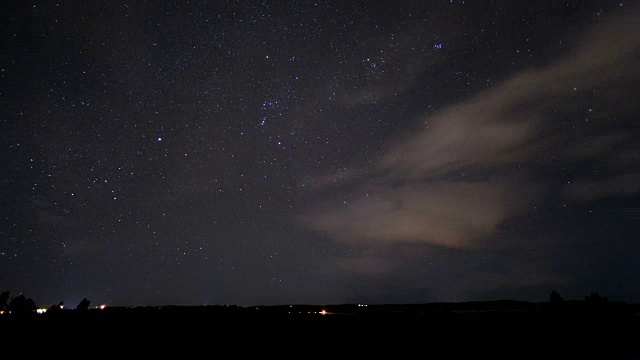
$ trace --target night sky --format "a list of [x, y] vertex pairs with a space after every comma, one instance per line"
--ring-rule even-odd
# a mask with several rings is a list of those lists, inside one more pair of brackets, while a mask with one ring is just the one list
[[547, 302], [553, 289], [566, 300], [581, 300], [594, 291], [614, 302], [640, 303], [640, 127], [640, 9], [629, 1], [460, 1], [305, 1], [13, 1], [5, 3], [1, 79], [2, 203], [0, 257], [0, 290], [31, 297], [39, 307], [63, 302], [72, 308], [84, 298], [97, 305], [237, 305], [452, 302], [505, 299]]

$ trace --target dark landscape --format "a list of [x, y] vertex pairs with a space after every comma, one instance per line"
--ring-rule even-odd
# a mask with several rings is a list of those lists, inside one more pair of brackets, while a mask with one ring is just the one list
[[89, 306], [89, 301], [74, 309], [49, 308], [45, 313], [5, 313], [0, 316], [0, 327], [5, 335], [46, 334], [50, 340], [63, 333], [72, 334], [75, 339], [100, 339], [114, 342], [138, 339], [136, 345], [169, 341], [174, 345], [187, 343], [196, 346], [205, 346], [209, 340], [223, 345], [226, 341], [291, 341], [297, 344], [308, 343], [341, 345], [343, 351], [356, 351], [361, 354], [389, 351], [398, 356], [406, 351], [426, 348], [445, 350], [450, 354], [483, 353], [512, 355], [516, 358], [535, 356], [552, 351], [566, 359], [579, 354], [592, 355], [598, 353], [608, 358], [636, 359], [640, 355], [637, 338], [640, 333], [640, 304], [629, 304], [610, 301], [593, 293], [584, 300], [537, 302], [505, 300], [450, 303], [398, 304], [357, 304], [252, 306], [246, 307], [231, 305], [189, 306], [159, 306], [103, 307]]
[[[94, 306], [86, 297], [74, 308], [55, 304], [46, 309], [37, 309], [33, 300], [21, 294], [9, 299], [9, 292], [2, 293], [2, 313], [0, 317], [0, 333], [5, 344], [18, 344], [25, 353], [51, 356], [57, 353], [85, 355], [99, 352], [101, 356], [139, 355], [147, 357], [153, 355], [200, 356], [204, 351], [253, 357], [271, 355], [298, 358], [316, 358], [328, 356], [412, 358], [419, 354], [437, 354], [436, 358], [463, 358], [474, 357], [574, 359], [578, 358], [627, 359], [640, 359], [640, 305], [611, 301], [606, 297], [593, 292], [582, 300], [565, 300], [553, 290], [547, 303], [509, 300], [404, 304], [300, 304], [269, 306], [210, 305], [206, 306]], [[31, 347], [24, 341], [33, 341], [36, 346]]]

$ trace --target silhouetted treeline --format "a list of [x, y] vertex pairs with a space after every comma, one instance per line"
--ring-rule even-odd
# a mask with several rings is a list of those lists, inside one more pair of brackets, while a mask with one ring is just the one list
[[595, 292], [581, 300], [566, 301], [554, 289], [549, 296], [549, 302], [533, 302], [508, 300], [490, 301], [477, 301], [450, 303], [445, 302], [418, 304], [358, 304], [258, 306], [242, 307], [233, 305], [189, 306], [175, 306], [91, 307], [91, 302], [85, 298], [73, 309], [65, 309], [63, 302], [49, 306], [43, 313], [36, 313], [37, 307], [33, 300], [21, 294], [10, 299], [10, 292], [6, 291], [0, 294], [0, 309], [3, 313], [0, 319], [14, 318], [63, 319], [113, 319], [117, 320], [134, 319], [198, 319], [213, 317], [220, 319], [244, 317], [249, 318], [272, 317], [304, 319], [323, 317], [328, 318], [414, 318], [445, 319], [500, 318], [528, 318], [549, 316], [558, 317], [567, 316], [584, 317], [602, 316], [617, 317], [637, 317], [640, 313], [640, 304], [629, 304], [611, 301]]
[[[640, 327], [640, 304], [629, 304], [609, 301], [597, 293], [592, 293], [583, 300], [565, 300], [554, 290], [547, 301], [538, 303], [512, 300], [413, 304], [346, 304], [324, 305], [307, 304], [246, 307], [231, 305], [191, 306], [164, 306], [102, 307], [90, 306], [89, 299], [83, 299], [75, 308], [67, 309], [60, 303], [52, 305], [42, 314], [35, 312], [33, 301], [21, 295], [9, 300], [8, 292], [1, 295], [3, 313], [0, 317], [0, 329], [7, 344], [9, 338], [37, 340], [35, 335], [42, 335], [45, 339], [70, 340], [84, 344], [103, 344], [104, 349], [122, 348], [126, 353], [132, 345], [145, 352], [174, 344], [182, 351], [195, 347], [210, 351], [210, 346], [222, 349], [233, 345], [234, 351], [293, 351], [295, 342], [309, 344], [305, 351], [316, 351], [316, 347], [339, 350], [341, 354], [360, 356], [365, 352], [381, 357], [381, 346], [391, 350], [387, 355], [393, 358], [409, 358], [419, 351], [439, 349], [456, 359], [468, 349], [474, 354], [507, 354], [509, 358], [520, 358], [523, 353], [533, 359], [552, 352], [560, 358], [576, 358], [578, 354], [592, 356], [597, 349], [606, 358], [634, 359], [639, 353], [635, 345]], [[259, 340], [269, 347], [260, 347], [252, 345]], [[559, 348], [567, 351], [561, 357], [557, 352]]]

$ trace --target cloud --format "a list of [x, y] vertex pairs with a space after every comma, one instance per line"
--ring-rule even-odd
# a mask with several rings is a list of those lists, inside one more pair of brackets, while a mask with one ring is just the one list
[[518, 192], [508, 184], [499, 185], [481, 181], [475, 182], [453, 181], [429, 181], [421, 184], [406, 183], [396, 187], [381, 186], [377, 189], [371, 189], [371, 195], [361, 197], [341, 209], [313, 215], [309, 220], [314, 227], [332, 234], [338, 241], [358, 246], [380, 245], [390, 242], [422, 242], [453, 247], [469, 247], [474, 245], [473, 241], [493, 233], [497, 225], [515, 212], [520, 204], [511, 200]]
[[[349, 201], [339, 206], [310, 211], [301, 218], [309, 227], [328, 234], [338, 243], [364, 248], [403, 243], [417, 243], [459, 249], [466, 249], [484, 246], [481, 240], [492, 236], [503, 223], [531, 208], [541, 192], [551, 185], [549, 177], [534, 170], [521, 170], [520, 164], [536, 163], [540, 169], [578, 162], [596, 164], [612, 162], [617, 164], [596, 175], [577, 172], [576, 186], [567, 187], [563, 195], [574, 201], [587, 201], [615, 194], [637, 194], [640, 190], [638, 186], [638, 173], [627, 174], [622, 171], [640, 165], [632, 142], [630, 133], [617, 130], [630, 122], [628, 109], [617, 108], [611, 103], [604, 103], [601, 112], [591, 120], [601, 122], [588, 129], [592, 133], [580, 134], [572, 125], [576, 120], [574, 97], [597, 88], [614, 88], [629, 87], [640, 75], [633, 65], [637, 63], [640, 52], [640, 34], [637, 30], [638, 16], [627, 12], [623, 17], [607, 22], [588, 36], [573, 54], [544, 68], [524, 71], [462, 103], [452, 105], [433, 115], [424, 117], [425, 126], [397, 140], [381, 158], [374, 160], [369, 168], [328, 175], [309, 181], [318, 189], [347, 183], [353, 190]], [[350, 263], [383, 262], [377, 256], [375, 260], [349, 259]], [[571, 121], [561, 121], [563, 115]]]

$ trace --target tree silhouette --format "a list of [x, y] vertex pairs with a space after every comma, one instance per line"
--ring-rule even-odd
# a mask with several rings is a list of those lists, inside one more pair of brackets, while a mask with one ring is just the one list
[[564, 300], [556, 290], [553, 290], [550, 295], [550, 302], [553, 303], [559, 303], [564, 301]]
[[63, 303], [61, 300], [61, 302], [56, 305], [57, 304], [53, 304], [47, 309], [47, 313], [56, 313], [60, 312], [63, 308]]
[[83, 298], [78, 305], [77, 304], [76, 310], [88, 310], [89, 308], [90, 302], [88, 299], [84, 298]]
[[604, 303], [608, 302], [608, 298], [606, 296], [602, 297], [600, 296], [598, 292], [590, 292], [592, 293], [588, 296], [585, 296], [585, 302], [596, 304], [599, 303]]
[[35, 313], [36, 307], [35, 302], [30, 298], [26, 298], [22, 293], [11, 300], [8, 306], [9, 311], [13, 314], [20, 316], [26, 316]]

